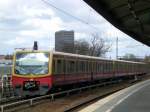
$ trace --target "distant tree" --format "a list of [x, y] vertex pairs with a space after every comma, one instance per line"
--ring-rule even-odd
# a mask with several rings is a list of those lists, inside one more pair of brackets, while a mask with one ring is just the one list
[[13, 58], [13, 56], [11, 55], [6, 55], [5, 58], [7, 60], [12, 60]]
[[123, 58], [129, 60], [137, 59], [135, 58], [137, 57], [133, 54], [128, 54], [128, 53], [124, 55]]
[[133, 54], [128, 53], [126, 54], [122, 57], [119, 59], [123, 60], [134, 61], [140, 62], [143, 62], [143, 58], [140, 58], [136, 56]]
[[74, 53], [77, 54], [85, 55], [89, 55], [89, 51], [90, 45], [87, 41], [83, 40], [77, 40], [79, 41], [75, 41], [74, 48]]
[[145, 56], [144, 61], [150, 63], [150, 56]]
[[110, 45], [106, 45], [104, 40], [97, 34], [93, 34], [91, 35], [92, 37], [90, 41], [91, 42], [89, 42], [85, 40], [79, 40], [75, 42], [74, 47], [74, 53], [79, 54], [93, 56], [98, 56], [96, 57], [104, 56], [110, 49]]
[[90, 48], [89, 55], [92, 56], [97, 56], [98, 57], [103, 56], [110, 50], [111, 46], [110, 45], [106, 45], [106, 44], [103, 38], [102, 38], [97, 34], [93, 34], [91, 35], [92, 37], [90, 44]]

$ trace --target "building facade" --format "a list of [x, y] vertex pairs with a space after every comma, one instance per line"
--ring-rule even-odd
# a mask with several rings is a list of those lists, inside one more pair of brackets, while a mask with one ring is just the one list
[[59, 31], [55, 33], [55, 51], [65, 52], [72, 53], [73, 53], [74, 47], [74, 31], [65, 31], [61, 30], [63, 31]]

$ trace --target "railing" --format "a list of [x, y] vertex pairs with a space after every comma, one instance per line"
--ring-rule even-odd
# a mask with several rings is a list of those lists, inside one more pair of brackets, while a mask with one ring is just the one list
[[2, 79], [0, 82], [0, 88], [1, 98], [8, 97], [8, 96], [11, 97], [12, 95], [13, 94], [14, 96], [13, 92], [14, 94], [11, 81], [11, 79], [9, 78], [5, 79]]
[[11, 83], [11, 75], [12, 67], [11, 63], [12, 65], [12, 60], [0, 60], [0, 95], [2, 99], [5, 94], [4, 90], [5, 91], [4, 89], [8, 88], [6, 87], [10, 88], [12, 84]]
[[103, 86], [109, 84], [116, 83], [120, 81], [112, 81], [110, 82], [106, 82], [99, 84], [97, 84], [89, 86], [78, 88], [69, 90], [56, 93], [46, 95], [38, 97], [25, 100], [23, 100], [7, 104], [2, 105], [0, 106], [1, 110], [1, 112], [4, 112], [5, 109], [11, 107], [13, 107], [17, 105], [25, 104], [29, 104], [29, 106], [35, 105], [34, 104], [34, 102], [38, 100], [41, 100], [47, 98], [51, 98], [52, 102], [54, 100], [56, 96], [60, 95], [65, 94], [69, 95], [71, 92], [79, 91], [80, 92], [85, 89], [89, 89], [90, 87], [90, 89], [96, 87]]

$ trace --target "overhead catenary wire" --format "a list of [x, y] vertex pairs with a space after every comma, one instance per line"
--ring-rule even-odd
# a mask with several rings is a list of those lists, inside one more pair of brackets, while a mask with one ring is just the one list
[[[57, 10], [68, 16], [69, 16], [74, 19], [81, 22], [82, 23], [83, 23], [89, 26], [90, 27], [91, 27], [95, 30], [97, 31], [99, 29], [94, 26], [90, 24], [88, 23], [90, 22], [87, 22], [69, 13], [65, 11], [60, 8], [59, 8], [53, 4], [45, 0], [41, 0], [42, 2], [46, 4], [46, 5], [56, 9]], [[91, 13], [91, 10], [90, 11]]]

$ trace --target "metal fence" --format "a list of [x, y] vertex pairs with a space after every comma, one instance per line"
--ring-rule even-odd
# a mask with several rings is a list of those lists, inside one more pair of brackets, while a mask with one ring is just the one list
[[6, 61], [1, 61], [0, 59], [0, 98], [6, 97], [7, 96], [11, 96], [12, 92], [11, 88], [12, 89], [11, 79], [12, 69], [12, 65], [7, 63], [6, 62], [8, 61], [4, 62]]

